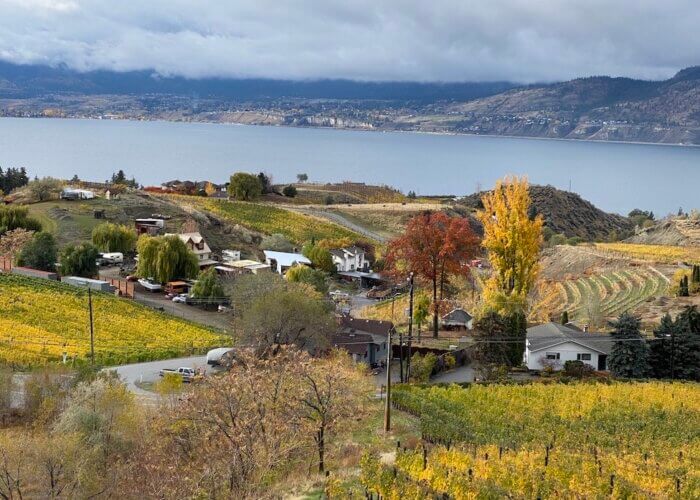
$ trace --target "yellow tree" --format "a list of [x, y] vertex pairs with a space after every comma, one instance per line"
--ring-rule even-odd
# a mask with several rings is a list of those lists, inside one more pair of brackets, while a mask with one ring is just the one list
[[487, 250], [493, 271], [491, 276], [485, 283], [483, 298], [487, 309], [503, 313], [508, 313], [524, 310], [528, 294], [534, 283], [539, 269], [539, 253], [542, 241], [543, 218], [539, 215], [533, 218], [529, 216], [530, 206], [529, 186], [526, 178], [507, 177], [502, 181], [498, 180], [494, 190], [482, 198], [484, 209], [477, 214], [484, 227], [483, 247]]

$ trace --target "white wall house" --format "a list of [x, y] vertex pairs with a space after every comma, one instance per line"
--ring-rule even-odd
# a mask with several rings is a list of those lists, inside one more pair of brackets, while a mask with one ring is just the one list
[[285, 274], [287, 270], [297, 264], [310, 265], [312, 264], [310, 260], [302, 254], [283, 252], [264, 250], [264, 254], [266, 259], [266, 264], [279, 274]]
[[197, 257], [200, 267], [208, 266], [216, 264], [217, 262], [211, 259], [212, 251], [200, 233], [196, 232], [191, 233], [183, 233], [177, 235], [185, 244]]
[[611, 335], [605, 334], [582, 332], [568, 326], [552, 322], [532, 327], [527, 330], [526, 348], [524, 355], [524, 362], [530, 370], [541, 370], [550, 365], [555, 370], [562, 370], [566, 361], [581, 361], [590, 366], [595, 370], [604, 371], [608, 370], [607, 361], [613, 344]]
[[336, 266], [337, 271], [340, 272], [363, 271], [368, 269], [369, 264], [366, 260], [365, 251], [359, 247], [353, 246], [353, 247], [330, 250], [333, 262]]

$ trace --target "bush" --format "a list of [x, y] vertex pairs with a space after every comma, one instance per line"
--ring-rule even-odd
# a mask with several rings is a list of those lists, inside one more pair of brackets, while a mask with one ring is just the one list
[[24, 247], [20, 253], [17, 260], [17, 265], [50, 272], [55, 271], [55, 264], [57, 260], [57, 246], [54, 238], [50, 233], [44, 232], [34, 233], [32, 238]]
[[289, 185], [285, 187], [284, 186], [282, 193], [285, 197], [288, 197], [293, 198], [297, 196], [297, 189], [293, 185]]
[[260, 248], [264, 250], [276, 251], [283, 252], [293, 252], [294, 246], [284, 235], [277, 233], [271, 235], [263, 237], [260, 244]]
[[582, 378], [587, 375], [589, 375], [593, 372], [593, 368], [589, 365], [581, 361], [577, 360], [569, 360], [564, 363], [564, 374], [571, 377]]
[[437, 364], [437, 357], [433, 352], [429, 352], [422, 357], [417, 351], [411, 358], [411, 380], [418, 382], [428, 382]]

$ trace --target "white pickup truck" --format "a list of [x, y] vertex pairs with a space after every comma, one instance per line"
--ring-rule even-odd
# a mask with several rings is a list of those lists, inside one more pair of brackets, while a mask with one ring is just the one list
[[164, 377], [167, 374], [173, 374], [178, 375], [182, 378], [183, 382], [191, 382], [196, 375], [195, 369], [186, 367], [181, 367], [177, 369], [162, 369], [159, 373], [160, 377]]

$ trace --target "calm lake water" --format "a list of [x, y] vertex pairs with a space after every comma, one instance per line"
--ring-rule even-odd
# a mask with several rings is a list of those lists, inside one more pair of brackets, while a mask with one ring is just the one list
[[0, 166], [25, 166], [32, 175], [70, 178], [75, 174], [87, 180], [103, 180], [120, 168], [143, 184], [157, 184], [174, 178], [223, 182], [233, 171], [269, 172], [277, 183], [293, 181], [297, 173], [306, 172], [311, 181], [355, 181], [386, 184], [424, 194], [468, 194], [480, 187], [491, 187], [496, 179], [508, 174], [527, 174], [531, 182], [573, 190], [605, 210], [626, 213], [633, 208], [651, 209], [659, 215], [700, 206], [697, 194], [700, 183], [700, 148], [470, 136], [444, 136], [436, 135], [189, 123], [1, 118], [0, 123]]

